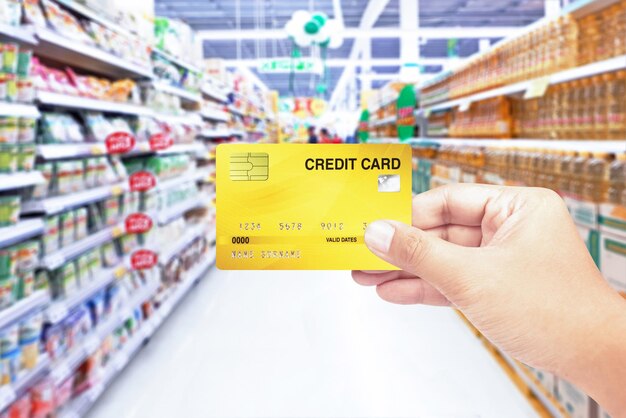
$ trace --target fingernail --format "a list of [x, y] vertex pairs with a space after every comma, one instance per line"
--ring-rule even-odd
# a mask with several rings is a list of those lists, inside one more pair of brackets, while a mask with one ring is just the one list
[[381, 253], [386, 253], [389, 251], [395, 230], [393, 226], [387, 222], [383, 221], [375, 221], [368, 225], [367, 230], [366, 228], [364, 239], [367, 246], [371, 249]]

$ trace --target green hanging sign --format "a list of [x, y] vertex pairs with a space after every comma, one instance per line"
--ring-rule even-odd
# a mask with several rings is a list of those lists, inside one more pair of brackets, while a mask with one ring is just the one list
[[361, 142], [366, 142], [369, 138], [369, 110], [366, 109], [362, 111], [359, 123], [358, 130], [358, 137]]
[[415, 114], [415, 110], [417, 103], [416, 96], [413, 85], [406, 85], [400, 92], [397, 101], [397, 126], [398, 138], [402, 141], [407, 140], [413, 137], [416, 123]]
[[292, 70], [297, 73], [310, 73], [321, 74], [323, 71], [323, 67], [320, 61], [309, 58], [296, 57], [292, 58], [278, 58], [262, 60], [258, 68], [260, 73], [290, 73]]

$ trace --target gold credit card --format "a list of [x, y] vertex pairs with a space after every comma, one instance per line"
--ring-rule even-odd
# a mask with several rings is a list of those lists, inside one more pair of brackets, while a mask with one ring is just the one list
[[364, 243], [364, 232], [369, 222], [382, 219], [411, 223], [412, 170], [410, 145], [397, 144], [222, 144], [217, 147], [216, 191], [217, 213], [217, 266], [222, 270], [383, 270], [396, 268], [371, 254]]

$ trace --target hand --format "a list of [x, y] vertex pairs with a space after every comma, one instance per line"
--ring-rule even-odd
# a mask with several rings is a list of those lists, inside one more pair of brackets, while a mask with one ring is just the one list
[[365, 234], [365, 240], [371, 252], [403, 270], [382, 272], [353, 271], [354, 280], [363, 285], [375, 285], [381, 298], [394, 303], [408, 304], [451, 305], [460, 309], [479, 330], [498, 347], [526, 364], [555, 373], [581, 386], [615, 415], [626, 414], [626, 398], [606, 386], [610, 381], [615, 389], [626, 387], [626, 302], [610, 288], [596, 267], [577, 231], [561, 198], [551, 190], [534, 188], [512, 188], [478, 185], [457, 185], [438, 188], [416, 196], [413, 203], [413, 227], [392, 221], [377, 221], [370, 224]]

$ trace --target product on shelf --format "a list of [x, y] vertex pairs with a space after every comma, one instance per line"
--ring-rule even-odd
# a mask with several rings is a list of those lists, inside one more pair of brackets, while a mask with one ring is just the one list
[[20, 209], [21, 198], [20, 196], [4, 195], [0, 194], [0, 227], [14, 225], [18, 222]]
[[19, 0], [4, 0], [0, 2], [0, 23], [12, 26], [17, 26], [20, 24], [22, 15], [21, 9], [21, 5]]
[[33, 82], [30, 74], [31, 52], [21, 50], [18, 44], [12, 43], [0, 43], [0, 50], [1, 56], [0, 65], [0, 101], [10, 102], [31, 103], [34, 99], [34, 93]]

